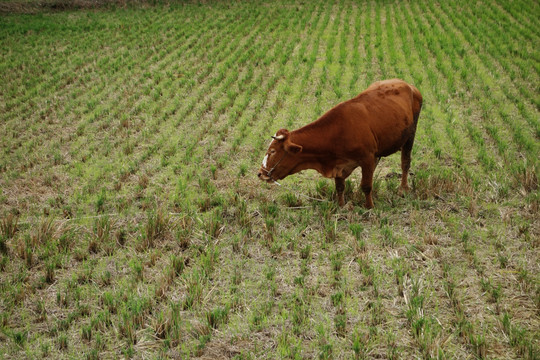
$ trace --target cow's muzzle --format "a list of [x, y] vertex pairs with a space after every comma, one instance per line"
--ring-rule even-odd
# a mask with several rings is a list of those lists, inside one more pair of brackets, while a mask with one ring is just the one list
[[260, 169], [257, 175], [260, 180], [269, 182], [273, 182], [273, 180], [270, 175], [269, 177], [266, 173], [265, 175], [266, 170]]

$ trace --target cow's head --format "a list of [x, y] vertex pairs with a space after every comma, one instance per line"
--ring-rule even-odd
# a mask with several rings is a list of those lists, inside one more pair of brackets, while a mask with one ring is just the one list
[[272, 182], [282, 179], [291, 174], [292, 171], [298, 163], [297, 154], [302, 151], [302, 146], [294, 143], [290, 140], [289, 131], [285, 129], [280, 129], [273, 137], [262, 163], [262, 166], [258, 173], [258, 177], [263, 181]]

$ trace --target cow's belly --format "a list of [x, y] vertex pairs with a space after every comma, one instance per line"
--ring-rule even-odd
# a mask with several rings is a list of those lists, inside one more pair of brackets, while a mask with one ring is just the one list
[[414, 126], [411, 122], [411, 124], [407, 124], [409, 127], [404, 127], [398, 132], [387, 132], [382, 134], [378, 136], [379, 140], [379, 146], [378, 150], [375, 155], [378, 157], [385, 157], [395, 153], [400, 150], [407, 140], [411, 137], [414, 132]]
[[345, 178], [349, 176], [355, 168], [359, 166], [358, 162], [351, 160], [338, 160], [335, 165], [331, 166], [327, 166], [320, 171], [321, 175], [327, 178]]

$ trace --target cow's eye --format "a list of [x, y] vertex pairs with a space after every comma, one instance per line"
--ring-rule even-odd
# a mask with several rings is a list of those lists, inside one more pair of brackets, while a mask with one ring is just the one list
[[276, 151], [273, 149], [271, 149], [270, 152], [271, 155], [275, 154]]

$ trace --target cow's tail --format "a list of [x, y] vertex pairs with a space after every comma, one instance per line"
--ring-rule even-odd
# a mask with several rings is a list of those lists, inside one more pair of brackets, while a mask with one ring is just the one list
[[411, 85], [413, 100], [412, 103], [413, 116], [415, 127], [416, 128], [421, 109], [422, 108], [423, 100], [422, 96], [420, 92], [415, 86]]

